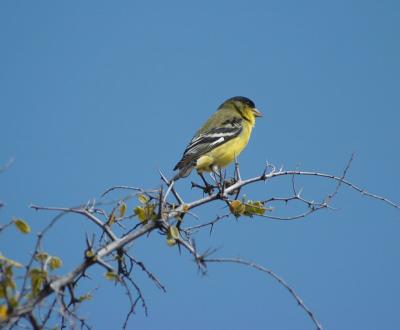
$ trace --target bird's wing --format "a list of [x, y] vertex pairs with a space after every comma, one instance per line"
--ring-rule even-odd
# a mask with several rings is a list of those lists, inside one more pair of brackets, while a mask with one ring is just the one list
[[186, 148], [183, 154], [182, 158], [175, 167], [174, 170], [184, 168], [191, 164], [204, 154], [221, 145], [236, 137], [241, 133], [242, 129], [242, 118], [238, 118], [234, 117], [236, 118], [229, 119], [225, 121], [219, 126], [208, 130], [204, 132], [198, 133], [194, 136]]

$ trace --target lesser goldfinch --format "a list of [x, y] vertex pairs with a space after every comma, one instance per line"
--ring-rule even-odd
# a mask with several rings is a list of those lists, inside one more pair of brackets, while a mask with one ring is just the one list
[[200, 175], [204, 172], [215, 172], [225, 167], [235, 160], [248, 143], [256, 118], [263, 115], [256, 107], [254, 102], [246, 97], [237, 96], [228, 99], [221, 104], [216, 111], [196, 133], [186, 148], [181, 159], [176, 165], [174, 170], [179, 170], [172, 181], [187, 177], [194, 167]]

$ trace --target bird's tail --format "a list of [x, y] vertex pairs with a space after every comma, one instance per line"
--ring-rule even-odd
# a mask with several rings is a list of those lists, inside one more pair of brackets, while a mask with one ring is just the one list
[[192, 164], [189, 164], [184, 167], [180, 168], [178, 173], [173, 177], [171, 181], [177, 181], [178, 179], [187, 177], [190, 174], [194, 167]]
[[171, 191], [176, 181], [180, 179], [188, 176], [191, 172], [193, 168], [193, 166], [192, 165], [188, 165], [188, 166], [181, 168], [177, 174], [171, 179], [166, 181], [168, 188], [164, 196], [167, 197], [167, 196]]

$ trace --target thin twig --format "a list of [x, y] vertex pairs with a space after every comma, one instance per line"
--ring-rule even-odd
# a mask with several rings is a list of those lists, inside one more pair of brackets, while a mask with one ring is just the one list
[[[0, 226], [0, 233], [6, 229], [7, 228], [11, 226], [14, 222], [12, 219], [10, 222], [9, 220], [9, 222], [5, 224]], [[0, 207], [2, 206], [0, 203]]]
[[[316, 172], [302, 171], [284, 171], [280, 169], [279, 171], [266, 173], [255, 177], [244, 180], [239, 181], [225, 189], [225, 195], [226, 195], [235, 190], [253, 183], [258, 182], [264, 181], [283, 176], [311, 176], [325, 178], [334, 180], [340, 182], [345, 185], [357, 191], [361, 194], [384, 202], [396, 208], [400, 209], [400, 205], [392, 201], [385, 197], [371, 193], [366, 190], [361, 188], [350, 182], [334, 175]], [[219, 193], [215, 193], [192, 202], [185, 205], [189, 209], [197, 207], [212, 201], [217, 200], [221, 197]]]
[[211, 235], [213, 228], [214, 225], [221, 220], [230, 216], [230, 214], [224, 214], [226, 215], [218, 216], [213, 220], [209, 222], [194, 226], [182, 229], [185, 233], [189, 234], [193, 234], [195, 231], [204, 227], [210, 226], [210, 235]]
[[0, 166], [0, 173], [4, 172], [9, 168], [11, 167], [14, 162], [15, 159], [13, 157], [9, 159], [4, 165]]
[[328, 201], [332, 199], [336, 196], [337, 192], [338, 193], [343, 181], [345, 178], [353, 160], [354, 160], [355, 153], [352, 153], [352, 154], [342, 174], [341, 178], [342, 180], [338, 182], [338, 183], [334, 192], [327, 197]]
[[158, 288], [165, 292], [166, 292], [166, 288], [165, 287], [155, 275], [147, 269], [143, 262], [137, 260], [126, 252], [124, 254], [134, 263], [140, 267], [148, 276], [155, 284]]
[[51, 304], [48, 309], [48, 311], [42, 322], [41, 327], [41, 329], [44, 329], [46, 324], [50, 318], [54, 310], [54, 308], [57, 302], [57, 301], [56, 297]]
[[142, 192], [142, 190], [141, 188], [133, 187], [124, 185], [121, 185], [117, 186], [113, 186], [109, 188], [104, 192], [101, 195], [101, 197], [103, 197], [112, 191], [117, 190], [131, 190], [135, 191]]
[[214, 262], [215, 263], [228, 263], [241, 264], [246, 266], [251, 267], [267, 274], [273, 278], [290, 292], [290, 293], [294, 298], [298, 304], [307, 314], [314, 323], [318, 330], [323, 330], [322, 326], [315, 316], [315, 315], [304, 303], [302, 299], [291, 286], [289, 286], [283, 278], [279, 276], [271, 270], [250, 261], [238, 258], [207, 258], [203, 259], [204, 263]]
[[[159, 173], [163, 182], [165, 183], [172, 192], [177, 201], [180, 205], [183, 204], [184, 204], [184, 202], [180, 195], [176, 192], [176, 190], [173, 185], [174, 181], [172, 179], [171, 181], [167, 179], [165, 175], [159, 170]], [[164, 196], [167, 196], [167, 192], [166, 195]]]
[[78, 208], [52, 207], [44, 207], [32, 204], [30, 207], [36, 210], [42, 210], [57, 211], [69, 213], [75, 213], [83, 215], [86, 217], [98, 226], [107, 233], [107, 234], [112, 240], [116, 240], [117, 236], [112, 232], [109, 226], [105, 223], [104, 223], [87, 210], [86, 209]]

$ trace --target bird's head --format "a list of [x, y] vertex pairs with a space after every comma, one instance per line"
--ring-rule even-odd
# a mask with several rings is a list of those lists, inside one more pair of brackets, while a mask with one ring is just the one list
[[246, 97], [240, 96], [236, 96], [231, 98], [230, 98], [225, 101], [220, 105], [219, 109], [226, 108], [233, 108], [246, 120], [254, 124], [256, 117], [261, 117], [262, 113], [257, 109], [254, 102], [248, 98]]

